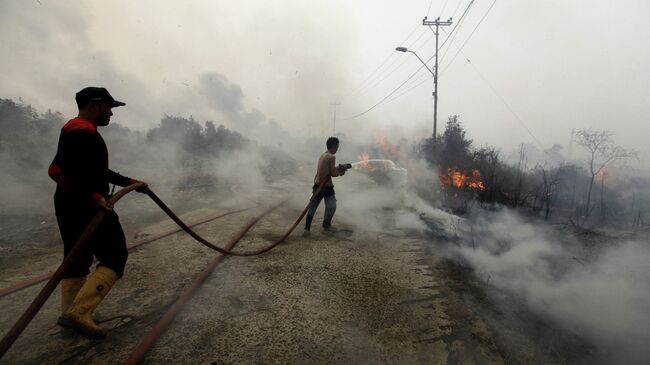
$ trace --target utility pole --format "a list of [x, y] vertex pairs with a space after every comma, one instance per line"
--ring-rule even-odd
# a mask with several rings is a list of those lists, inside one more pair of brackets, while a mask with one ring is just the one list
[[575, 132], [575, 128], [571, 130], [571, 135], [569, 144], [568, 153], [568, 161], [570, 162], [572, 161], [573, 145]]
[[336, 123], [336, 112], [337, 106], [341, 105], [341, 103], [340, 102], [336, 102], [336, 103], [329, 104], [332, 105], [334, 107], [333, 118], [333, 131], [332, 136], [334, 136], [336, 135], [335, 131]]
[[437, 111], [438, 89], [438, 55], [439, 47], [438, 43], [439, 29], [440, 26], [449, 26], [452, 24], [452, 20], [451, 16], [447, 21], [440, 21], [440, 17], [432, 21], [428, 21], [426, 16], [423, 20], [423, 25], [429, 27], [433, 30], [432, 26], [436, 26], [434, 31], [436, 42], [435, 40], [436, 47], [435, 55], [434, 78], [434, 90], [433, 94], [434, 100], [434, 106], [433, 129], [433, 142], [435, 146], [437, 134]]

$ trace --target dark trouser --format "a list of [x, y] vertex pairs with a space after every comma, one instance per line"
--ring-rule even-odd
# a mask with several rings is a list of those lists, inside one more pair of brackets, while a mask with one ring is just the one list
[[[305, 229], [309, 230], [315, 213], [320, 203], [323, 198], [325, 201], [325, 213], [323, 222], [322, 226], [325, 228], [330, 228], [332, 219], [336, 210], [336, 200], [335, 196], [334, 187], [332, 186], [330, 187], [324, 187], [311, 203], [307, 213], [306, 220]], [[313, 193], [318, 189], [318, 185], [313, 185]]]
[[[122, 278], [128, 255], [125, 236], [116, 213], [111, 211], [97, 228], [84, 250], [79, 255], [75, 261], [64, 274], [63, 278], [73, 278], [86, 276], [90, 273], [89, 269], [93, 262], [93, 255], [98, 260], [98, 266], [106, 267], [116, 272], [118, 278]], [[94, 216], [95, 211], [86, 209], [81, 210], [63, 206], [60, 202], [56, 204], [57, 220], [64, 245], [64, 256], [68, 255]]]

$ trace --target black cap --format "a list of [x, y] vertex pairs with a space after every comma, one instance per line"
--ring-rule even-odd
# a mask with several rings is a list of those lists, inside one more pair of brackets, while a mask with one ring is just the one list
[[79, 108], [86, 107], [89, 103], [93, 101], [98, 102], [104, 102], [108, 104], [112, 107], [126, 106], [126, 104], [122, 102], [115, 100], [110, 94], [106, 88], [100, 87], [87, 87], [76, 93], [75, 98], [77, 104]]

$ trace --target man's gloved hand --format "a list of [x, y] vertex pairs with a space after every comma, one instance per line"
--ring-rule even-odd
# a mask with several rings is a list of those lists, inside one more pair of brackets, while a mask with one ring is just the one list
[[138, 183], [144, 183], [145, 185], [141, 187], [135, 189], [136, 192], [142, 193], [146, 193], [147, 187], [148, 189], [148, 184], [145, 182], [135, 179], [131, 178], [129, 182], [129, 185], [132, 185]]

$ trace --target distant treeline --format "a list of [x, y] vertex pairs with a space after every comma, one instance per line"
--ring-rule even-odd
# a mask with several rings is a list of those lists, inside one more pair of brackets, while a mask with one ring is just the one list
[[[53, 157], [61, 127], [68, 119], [58, 112], [48, 111], [44, 113], [39, 113], [31, 106], [8, 99], [0, 99], [0, 127], [2, 131], [0, 135], [0, 154], [7, 155], [15, 159], [25, 168], [44, 168], [50, 162], [39, 157], [46, 155]], [[100, 130], [103, 136], [108, 140], [119, 139], [116, 143], [123, 145], [130, 140], [134, 142], [138, 140], [154, 144], [164, 144], [172, 142], [189, 154], [196, 156], [216, 156], [225, 151], [237, 149], [252, 143], [237, 132], [232, 131], [222, 125], [217, 126], [211, 121], [206, 121], [203, 126], [191, 117], [185, 118], [165, 115], [161, 120], [159, 125], [150, 129], [145, 133], [137, 132], [119, 124], [112, 124]]]
[[[143, 132], [130, 129], [122, 124], [113, 123], [99, 130], [106, 141], [111, 155], [111, 166], [117, 166], [131, 172], [154, 168], [159, 171], [181, 167], [198, 168], [204, 165], [206, 170], [212, 169], [210, 162], [230, 152], [245, 149], [257, 152], [262, 156], [259, 165], [261, 171], [270, 173], [290, 173], [295, 166], [294, 161], [284, 152], [274, 148], [258, 147], [257, 143], [246, 138], [240, 134], [212, 121], [200, 123], [190, 116], [189, 118], [165, 115], [157, 125]], [[67, 120], [75, 116], [64, 116], [60, 113], [51, 111], [40, 113], [31, 106], [11, 99], [0, 99], [0, 162], [3, 166], [2, 176], [18, 177], [27, 173], [46, 176], [47, 168], [53, 158], [61, 128]], [[274, 168], [268, 168], [268, 164], [286, 162]]]
[[[47, 168], [56, 149], [57, 139], [65, 118], [59, 113], [50, 111], [38, 113], [35, 109], [28, 105], [8, 99], [0, 99], [0, 160], [5, 168], [15, 165], [27, 170]], [[49, 160], [43, 158], [49, 155]]]

